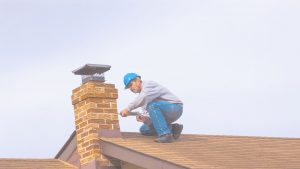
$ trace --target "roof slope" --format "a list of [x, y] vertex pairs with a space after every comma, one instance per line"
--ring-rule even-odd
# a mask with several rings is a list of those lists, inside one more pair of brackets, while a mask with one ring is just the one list
[[176, 142], [169, 144], [160, 144], [153, 142], [154, 137], [145, 136], [135, 133], [122, 133], [122, 138], [101, 138], [104, 143], [113, 145], [136, 152], [137, 153], [152, 157], [188, 168], [237, 168], [241, 169], [246, 168], [264, 168], [268, 169], [283, 168], [287, 169], [290, 168], [300, 168], [300, 139], [296, 138], [283, 138], [253, 137], [231, 136], [192, 135], [184, 135]]
[[30, 169], [28, 168], [33, 169], [78, 169], [77, 167], [62, 161], [57, 159], [0, 159], [0, 169]]

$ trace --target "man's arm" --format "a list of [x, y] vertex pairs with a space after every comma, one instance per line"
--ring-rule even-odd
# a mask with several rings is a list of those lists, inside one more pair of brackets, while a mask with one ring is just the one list
[[128, 109], [126, 109], [122, 110], [119, 114], [123, 117], [130, 116], [138, 116], [143, 115], [141, 113], [137, 111], [133, 112], [129, 112]]
[[135, 100], [128, 105], [127, 110], [130, 111], [131, 111], [139, 107], [141, 107], [148, 104], [150, 102], [157, 98], [161, 95], [160, 90], [161, 89], [157, 84], [153, 85], [154, 84], [147, 86], [141, 91], [141, 92], [135, 99]]

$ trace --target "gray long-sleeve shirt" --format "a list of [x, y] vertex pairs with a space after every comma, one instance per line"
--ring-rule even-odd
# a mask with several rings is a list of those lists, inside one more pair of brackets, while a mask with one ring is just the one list
[[182, 105], [182, 101], [179, 99], [172, 93], [166, 88], [155, 82], [151, 81], [143, 81], [142, 83], [142, 87], [141, 91], [134, 101], [129, 104], [127, 108], [130, 112], [131, 111], [137, 108], [141, 107], [145, 110], [146, 110], [148, 103], [152, 102], [153, 101], [166, 101], [172, 103], [181, 103]]

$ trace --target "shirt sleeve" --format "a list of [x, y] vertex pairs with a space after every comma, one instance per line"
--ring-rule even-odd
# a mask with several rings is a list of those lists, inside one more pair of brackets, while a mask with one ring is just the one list
[[160, 87], [156, 85], [148, 85], [150, 86], [146, 86], [141, 92], [134, 100], [134, 101], [129, 104], [127, 108], [130, 112], [131, 111], [135, 109], [144, 106], [145, 108], [147, 104], [157, 98], [160, 97]]

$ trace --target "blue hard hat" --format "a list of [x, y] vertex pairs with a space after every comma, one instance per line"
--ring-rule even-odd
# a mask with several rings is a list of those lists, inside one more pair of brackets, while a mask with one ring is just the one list
[[124, 81], [125, 89], [127, 89], [128, 88], [131, 81], [138, 77], [140, 78], [142, 77], [135, 73], [127, 73], [124, 77]]

